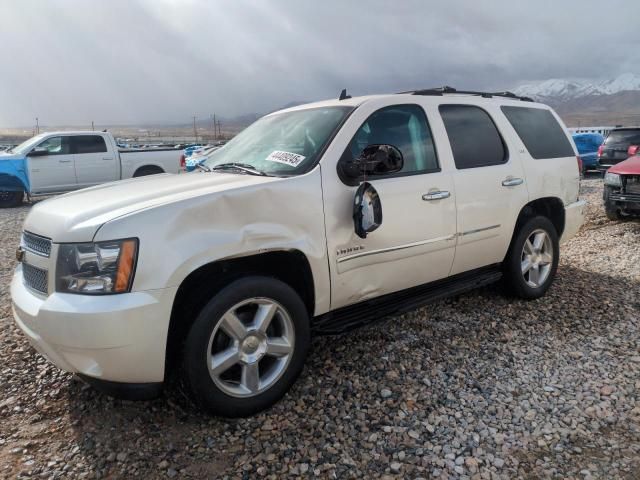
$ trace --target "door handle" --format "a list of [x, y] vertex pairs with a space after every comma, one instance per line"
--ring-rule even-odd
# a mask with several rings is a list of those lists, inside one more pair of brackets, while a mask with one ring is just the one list
[[103, 157], [102, 160], [106, 161], [110, 161], [113, 160], [113, 157]]
[[422, 200], [427, 201], [431, 201], [436, 200], [445, 199], [450, 197], [450, 192], [448, 191], [432, 191], [432, 192], [422, 195]]
[[506, 179], [502, 181], [502, 185], [506, 187], [516, 186], [520, 185], [524, 183], [524, 181], [522, 178], [508, 177]]
[[60, 159], [59, 162], [60, 163], [69, 163], [72, 161], [70, 160], [64, 160]]

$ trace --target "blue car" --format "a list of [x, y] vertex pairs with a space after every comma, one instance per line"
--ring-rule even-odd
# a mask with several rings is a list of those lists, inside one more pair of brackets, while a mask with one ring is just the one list
[[604, 137], [598, 133], [582, 133], [578, 134], [574, 134], [573, 138], [583, 165], [583, 173], [589, 170], [598, 170], [598, 155], [597, 157], [598, 148], [604, 143]]

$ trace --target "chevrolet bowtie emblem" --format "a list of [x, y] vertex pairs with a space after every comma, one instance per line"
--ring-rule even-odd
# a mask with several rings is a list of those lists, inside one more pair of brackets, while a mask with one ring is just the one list
[[18, 247], [16, 251], [16, 258], [18, 262], [23, 262], [25, 255], [25, 251], [22, 247]]

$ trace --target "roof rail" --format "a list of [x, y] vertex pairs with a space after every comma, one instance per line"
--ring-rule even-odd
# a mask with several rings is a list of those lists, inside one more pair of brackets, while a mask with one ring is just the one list
[[458, 90], [449, 86], [444, 86], [442, 87], [424, 89], [402, 92], [398, 93], [407, 94], [429, 96], [443, 96], [447, 94], [462, 94], [480, 96], [484, 98], [501, 97], [530, 102], [535, 101], [529, 97], [519, 96], [509, 91], [497, 92], [486, 92], [474, 91]]

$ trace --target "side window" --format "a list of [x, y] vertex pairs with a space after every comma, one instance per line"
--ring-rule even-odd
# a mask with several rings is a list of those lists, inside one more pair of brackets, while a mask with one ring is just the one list
[[79, 154], [94, 153], [107, 152], [106, 144], [102, 136], [92, 135], [73, 136], [74, 145], [74, 149], [75, 153]]
[[47, 155], [61, 155], [70, 154], [71, 152], [69, 140], [69, 137], [65, 136], [59, 136], [57, 137], [51, 137], [46, 139], [36, 146], [33, 150], [43, 151], [43, 150], [47, 152]]
[[502, 138], [489, 114], [482, 108], [470, 105], [441, 105], [439, 109], [451, 146], [455, 164], [457, 169], [462, 169], [482, 167], [506, 163], [508, 159], [508, 154]]
[[546, 109], [523, 107], [501, 106], [502, 111], [515, 130], [530, 154], [535, 159], [543, 159], [569, 157], [573, 157], [575, 154], [565, 132], [550, 111]]
[[358, 130], [342, 157], [342, 161], [351, 161], [359, 155], [366, 146], [378, 144], [390, 144], [399, 149], [403, 155], [404, 161], [403, 169], [393, 176], [406, 174], [432, 172], [439, 170], [437, 157], [431, 132], [423, 109], [417, 105], [398, 105], [383, 108], [373, 113], [369, 117]]

